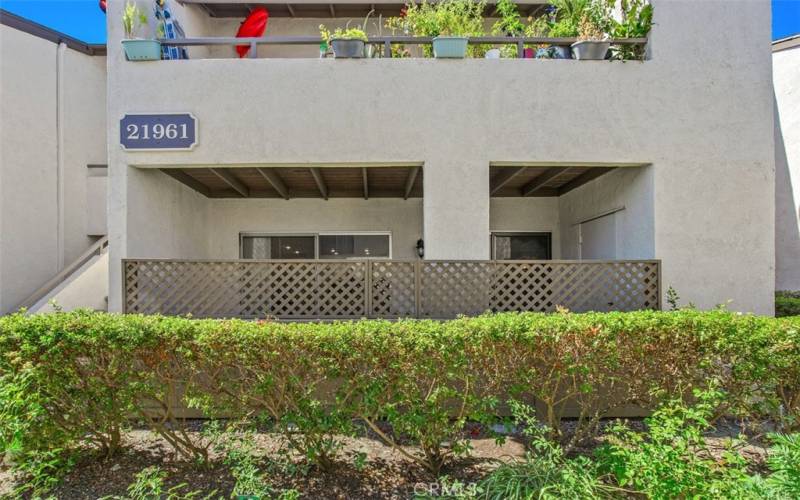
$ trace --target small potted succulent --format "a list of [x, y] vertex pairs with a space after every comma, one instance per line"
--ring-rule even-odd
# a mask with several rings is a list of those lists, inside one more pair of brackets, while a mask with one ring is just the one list
[[324, 24], [319, 26], [321, 39], [329, 45], [333, 50], [335, 58], [361, 58], [365, 57], [365, 48], [368, 37], [366, 32], [368, 20], [373, 11], [370, 11], [365, 18], [363, 25], [352, 28], [349, 27], [350, 22], [348, 22], [344, 29], [340, 28], [336, 28], [332, 34]]
[[147, 15], [139, 8], [135, 1], [128, 0], [124, 8], [122, 19], [125, 38], [122, 42], [126, 56], [129, 61], [152, 61], [161, 59], [161, 45], [159, 41], [154, 39], [149, 39], [135, 38], [135, 32], [137, 28], [148, 25]]

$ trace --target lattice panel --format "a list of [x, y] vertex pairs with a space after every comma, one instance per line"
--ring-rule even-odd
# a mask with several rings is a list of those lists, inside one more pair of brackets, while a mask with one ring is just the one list
[[238, 291], [241, 300], [243, 317], [264, 317], [269, 316], [289, 318], [303, 318], [316, 317], [318, 313], [318, 298], [316, 293], [317, 271], [316, 264], [304, 262], [291, 263], [281, 262], [244, 262], [241, 282]]
[[[527, 310], [552, 311], [559, 305], [575, 312], [596, 311], [625, 311], [658, 308], [658, 264], [654, 262], [620, 262], [550, 263], [530, 264], [524, 275], [528, 282], [517, 288], [509, 279], [499, 279], [495, 284], [495, 297], [501, 298], [493, 304], [493, 310]], [[500, 277], [517, 275], [519, 281], [520, 268], [499, 273]], [[511, 264], [516, 267], [525, 264]], [[505, 264], [498, 264], [501, 269]]]
[[541, 263], [510, 263], [500, 262], [495, 265], [492, 282], [491, 309], [494, 312], [523, 311], [554, 311], [557, 304], [552, 299], [554, 286], [553, 271], [553, 264]]
[[370, 317], [416, 317], [415, 274], [415, 264], [410, 262], [375, 261], [371, 263], [371, 302]]
[[361, 317], [366, 316], [366, 270], [367, 264], [363, 262], [338, 262], [336, 263], [324, 263], [317, 264], [317, 277], [316, 290], [319, 303], [318, 316], [333, 318]]
[[197, 317], [237, 317], [242, 315], [237, 296], [231, 293], [240, 279], [241, 267], [238, 263], [220, 262], [143, 261], [126, 261], [124, 266], [125, 274], [125, 296], [126, 312], [151, 314], [182, 315], [190, 313]]
[[460, 315], [478, 315], [490, 309], [490, 286], [493, 269], [493, 263], [476, 261], [428, 261], [421, 264], [420, 287], [420, 317], [433, 318], [448, 318]]
[[231, 317], [256, 318], [268, 316], [289, 319], [383, 317], [390, 318], [405, 317], [450, 318], [461, 314], [474, 315], [488, 311], [553, 311], [559, 305], [576, 312], [593, 311], [656, 309], [660, 307], [659, 265], [656, 261], [571, 262], [545, 261], [511, 262], [472, 261], [325, 261], [270, 262], [257, 261], [203, 262], [159, 260], [124, 260], [125, 312], [134, 313], [181, 315], [190, 313], [197, 317]]

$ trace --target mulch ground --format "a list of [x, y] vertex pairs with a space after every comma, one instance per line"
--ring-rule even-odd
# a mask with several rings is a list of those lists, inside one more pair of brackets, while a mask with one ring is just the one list
[[[268, 478], [276, 490], [297, 489], [305, 499], [407, 499], [439, 482], [431, 474], [372, 437], [343, 438], [345, 445], [341, 453], [341, 460], [334, 472], [326, 473], [307, 466], [296, 457], [290, 461], [279, 452], [284, 448], [278, 435], [260, 431], [255, 437], [259, 451], [272, 458], [283, 456], [283, 460], [268, 461]], [[229, 469], [218, 454], [212, 453], [210, 465], [203, 469], [177, 456], [165, 441], [146, 430], [132, 430], [126, 434], [125, 450], [112, 458], [104, 459], [88, 456], [79, 462], [52, 493], [56, 499], [96, 499], [111, 495], [123, 495], [136, 474], [146, 467], [157, 466], [167, 473], [166, 488], [186, 483], [184, 492], [200, 490], [205, 495], [212, 493], [214, 498], [229, 498], [235, 481]], [[477, 436], [471, 440], [472, 450], [471, 457], [455, 461], [441, 473], [466, 484], [478, 481], [501, 463], [525, 456], [525, 446], [521, 437], [512, 435], [500, 446], [493, 438], [473, 432]], [[718, 431], [708, 439], [722, 450], [725, 438], [739, 432], [734, 425], [718, 427]], [[0, 471], [0, 498], [12, 491], [16, 480], [7, 469]], [[743, 451], [758, 461], [764, 457], [761, 446], [752, 446]], [[360, 454], [366, 454], [366, 464], [356, 468], [354, 457]], [[593, 444], [581, 449], [579, 453], [591, 453]], [[641, 421], [632, 421], [632, 427], [641, 427]], [[565, 430], [569, 432], [570, 422], [565, 422]]]

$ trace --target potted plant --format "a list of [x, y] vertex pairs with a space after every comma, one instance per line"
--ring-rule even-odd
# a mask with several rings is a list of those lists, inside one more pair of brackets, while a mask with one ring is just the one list
[[[484, 23], [482, 15], [485, 5], [485, 1], [475, 2], [471, 0], [445, 0], [435, 3], [429, 3], [425, 0], [421, 4], [409, 3], [404, 7], [403, 16], [387, 19], [387, 28], [399, 28], [416, 36], [432, 37], [432, 53], [435, 58], [464, 58], [468, 52], [468, 39], [472, 36], [481, 36], [484, 31]], [[485, 48], [473, 47], [472, 55], [481, 55], [485, 52]], [[426, 50], [426, 55], [431, 52]]]
[[[518, 37], [527, 34], [527, 26], [524, 25], [517, 7], [513, 0], [497, 0], [496, 9], [499, 19], [493, 24], [491, 32], [493, 36], [497, 36]], [[505, 58], [516, 58], [518, 55], [516, 46], [512, 44], [504, 44], [498, 49], [492, 49], [487, 52], [486, 58], [493, 58], [496, 56], [490, 56], [491, 53], [499, 53], [498, 56]]]
[[333, 50], [335, 58], [363, 58], [365, 55], [365, 45], [368, 39], [366, 31], [367, 27], [367, 22], [373, 11], [370, 11], [365, 18], [363, 24], [354, 28], [350, 28], [350, 20], [344, 28], [336, 28], [332, 34], [326, 26], [321, 24], [319, 28], [322, 40], [328, 44]]
[[[592, 0], [552, 0], [548, 13], [548, 36], [554, 38], [577, 38], [579, 34], [579, 26], [582, 18], [589, 8]], [[572, 53], [571, 47], [567, 46], [558, 45], [549, 47], [544, 51], [545, 57], [559, 59], [572, 59]]]
[[122, 19], [125, 38], [122, 42], [127, 59], [131, 61], [149, 61], [161, 59], [161, 45], [159, 40], [135, 38], [134, 35], [137, 28], [148, 24], [147, 16], [138, 6], [135, 1], [128, 0], [124, 8]]
[[[633, 38], [647, 38], [653, 24], [653, 6], [646, 0], [621, 0], [620, 9], [620, 21], [611, 19], [611, 36], [616, 39]], [[619, 60], [644, 60], [646, 53], [646, 45], [621, 45], [612, 47], [612, 58]]]
[[610, 27], [611, 14], [609, 4], [603, 0], [593, 0], [583, 12], [578, 28], [578, 41], [571, 46], [574, 58], [581, 60], [605, 60], [611, 44], [607, 32]]
[[571, 45], [572, 53], [574, 58], [580, 60], [604, 60], [610, 47], [610, 43], [607, 36], [590, 20], [588, 16], [585, 16], [579, 27], [578, 41]]

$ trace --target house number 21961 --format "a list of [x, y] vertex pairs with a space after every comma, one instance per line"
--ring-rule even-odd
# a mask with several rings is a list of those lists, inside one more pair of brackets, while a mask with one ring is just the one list
[[197, 121], [190, 113], [170, 113], [168, 114], [126, 114], [120, 121], [120, 143], [124, 150], [190, 150], [197, 144]]

